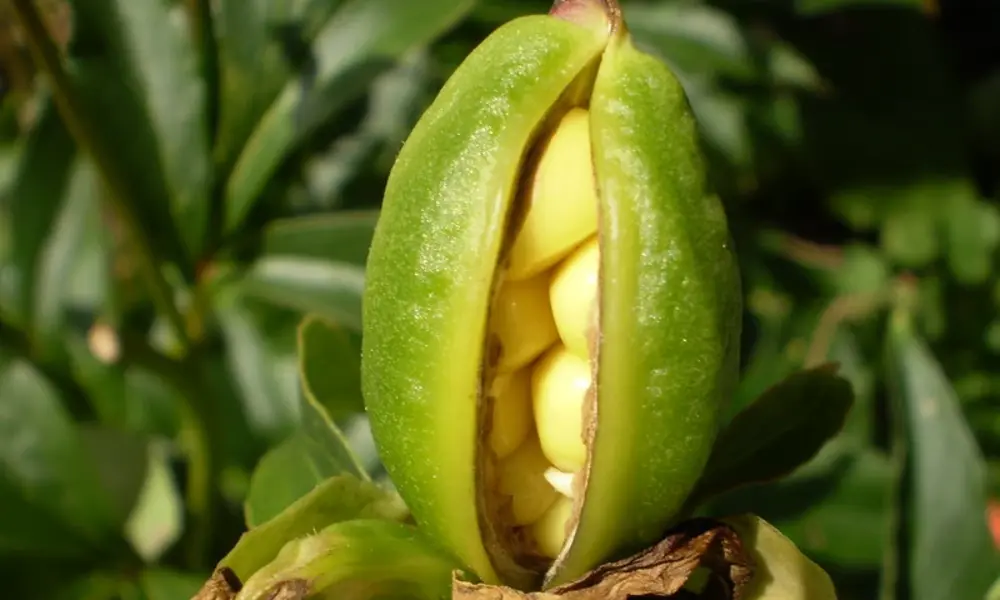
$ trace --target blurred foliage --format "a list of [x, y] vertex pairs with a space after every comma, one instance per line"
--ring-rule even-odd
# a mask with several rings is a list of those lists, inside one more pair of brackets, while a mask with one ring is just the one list
[[[0, 484], [0, 579], [9, 597], [165, 600], [190, 597], [249, 526], [265, 537], [285, 519], [309, 529], [295, 507], [319, 502], [353, 473], [359, 507], [382, 503], [375, 513], [397, 515], [363, 415], [357, 372], [364, 262], [388, 170], [407, 133], [456, 65], [495, 27], [514, 16], [547, 11], [546, 0], [5, 0], [0, 5]], [[714, 184], [724, 196], [741, 257], [746, 299], [744, 377], [731, 414], [793, 372], [833, 360], [850, 380], [857, 398], [842, 430], [813, 460], [783, 481], [735, 489], [713, 502], [716, 512], [754, 510], [778, 526], [832, 573], [842, 599], [979, 599], [1000, 573], [987, 528], [986, 495], [1000, 493], [1000, 4], [941, 0], [649, 0], [622, 3], [639, 44], [671, 64], [683, 81], [702, 128]]]

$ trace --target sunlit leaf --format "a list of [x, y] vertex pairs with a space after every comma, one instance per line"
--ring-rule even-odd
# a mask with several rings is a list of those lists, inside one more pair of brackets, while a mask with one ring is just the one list
[[919, 600], [942, 600], [954, 598], [983, 598], [1000, 569], [1000, 554], [993, 545], [986, 523], [987, 494], [985, 465], [978, 446], [969, 429], [957, 398], [946, 375], [903, 313], [895, 314], [889, 328], [887, 347], [894, 428], [895, 456], [899, 470], [896, 486], [897, 517], [893, 533], [895, 547], [886, 566], [887, 583], [898, 597]]
[[407, 517], [408, 512], [398, 496], [372, 483], [366, 482], [345, 475], [330, 478], [288, 507], [272, 519], [253, 528], [243, 535], [233, 549], [220, 561], [219, 566], [229, 567], [243, 581], [273, 559], [288, 541], [312, 533], [333, 523], [362, 518], [376, 518], [399, 521]]

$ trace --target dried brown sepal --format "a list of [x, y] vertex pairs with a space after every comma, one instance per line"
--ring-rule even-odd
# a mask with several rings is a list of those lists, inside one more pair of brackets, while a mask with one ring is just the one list
[[267, 593], [265, 597], [268, 600], [304, 600], [309, 596], [310, 590], [309, 582], [301, 579], [283, 581], [274, 585]]
[[233, 600], [242, 588], [242, 583], [234, 572], [226, 566], [216, 570], [199, 591], [191, 600]]
[[[627, 600], [635, 598], [700, 598], [704, 600], [740, 600], [754, 570], [753, 560], [744, 550], [736, 531], [724, 523], [709, 519], [692, 519], [677, 526], [659, 543], [628, 558], [600, 566], [576, 581], [542, 592], [525, 593], [506, 587], [469, 583], [453, 577], [453, 600]], [[699, 565], [711, 572], [708, 582], [699, 595], [683, 588]]]

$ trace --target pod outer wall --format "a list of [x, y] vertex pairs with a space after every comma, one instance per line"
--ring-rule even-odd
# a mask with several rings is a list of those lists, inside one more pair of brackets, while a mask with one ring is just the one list
[[499, 28], [466, 58], [413, 129], [390, 174], [381, 214], [370, 249], [363, 306], [362, 388], [381, 460], [423, 531], [449, 550], [486, 583], [500, 583], [479, 533], [476, 490], [477, 413], [486, 324], [496, 267], [524, 153], [549, 110], [575, 78], [600, 55], [608, 39], [607, 29], [590, 29], [545, 15], [518, 18]]

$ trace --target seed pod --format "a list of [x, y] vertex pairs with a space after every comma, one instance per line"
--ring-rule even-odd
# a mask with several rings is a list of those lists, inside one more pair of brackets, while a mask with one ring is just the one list
[[[549, 14], [521, 17], [501, 26], [465, 59], [414, 128], [391, 172], [369, 257], [364, 305], [362, 385], [381, 459], [420, 526], [485, 581], [526, 589], [563, 583], [610, 559], [652, 544], [672, 525], [704, 465], [715, 438], [721, 406], [737, 379], [741, 306], [738, 274], [722, 205], [708, 190], [693, 117], [679, 82], [662, 62], [635, 49], [613, 0], [561, 0]], [[515, 393], [502, 392], [513, 380], [528, 386], [530, 413]], [[526, 414], [534, 421], [519, 431], [519, 420]], [[496, 440], [518, 439], [514, 450]]]

